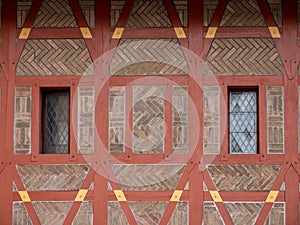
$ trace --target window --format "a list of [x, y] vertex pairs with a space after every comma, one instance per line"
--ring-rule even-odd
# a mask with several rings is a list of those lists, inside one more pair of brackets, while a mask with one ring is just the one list
[[41, 130], [41, 153], [48, 154], [69, 154], [69, 101], [69, 90], [64, 89], [62, 90], [44, 89], [41, 91], [42, 95], [42, 123]]
[[240, 89], [235, 89], [231, 88], [233, 89], [229, 89], [229, 148], [229, 152], [233, 154], [254, 154], [258, 152], [257, 125], [258, 118], [257, 117], [257, 94], [258, 90], [254, 88]]

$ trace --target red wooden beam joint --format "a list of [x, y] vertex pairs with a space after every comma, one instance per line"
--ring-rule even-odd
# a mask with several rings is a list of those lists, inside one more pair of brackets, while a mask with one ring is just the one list
[[284, 64], [285, 72], [289, 80], [293, 80], [298, 73], [298, 69], [299, 61], [296, 59], [284, 59]]

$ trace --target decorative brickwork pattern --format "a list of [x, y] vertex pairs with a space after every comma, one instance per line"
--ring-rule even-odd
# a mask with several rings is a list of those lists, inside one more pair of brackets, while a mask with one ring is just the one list
[[280, 225], [285, 225], [285, 213], [286, 215], [285, 208], [285, 203], [283, 203], [275, 202], [270, 212], [268, 217], [265, 222], [265, 225], [275, 225], [273, 224]]
[[217, 6], [218, 0], [203, 0], [203, 16], [204, 26], [209, 26], [211, 22], [213, 15]]
[[188, 150], [188, 87], [180, 86], [173, 86], [172, 95], [172, 128], [173, 152], [178, 153], [186, 153]]
[[16, 76], [52, 75], [89, 75], [93, 74], [93, 64], [89, 52], [83, 39], [39, 39], [41, 40], [33, 39], [29, 39], [26, 43], [17, 66], [16, 72]]
[[266, 24], [262, 15], [261, 12], [259, 5], [258, 5], [256, 0], [246, 0], [248, 1], [240, 0], [230, 0], [227, 5], [220, 23], [220, 26], [242, 26], [249, 27], [266, 26]]
[[242, 38], [238, 39], [214, 39], [205, 63], [204, 74], [207, 75], [281, 75], [283, 72], [283, 65], [279, 55], [276, 48], [273, 40], [268, 38]]
[[204, 92], [203, 108], [204, 122], [204, 147], [204, 153], [211, 154], [218, 154], [220, 151], [220, 92], [219, 87], [215, 86], [207, 86], [203, 88]]
[[284, 93], [283, 87], [277, 86], [271, 86], [267, 87], [267, 101], [268, 132], [268, 152], [271, 153], [284, 153], [284, 95], [283, 97]]
[[117, 24], [123, 9], [125, 2], [125, 0], [111, 0], [110, 17], [110, 25], [111, 27], [115, 27]]
[[173, 0], [173, 2], [177, 11], [177, 13], [181, 22], [181, 23], [183, 27], [187, 27], [188, 25], [188, 0]]
[[17, 169], [24, 185], [27, 191], [46, 191], [67, 190], [65, 191], [79, 190], [89, 170], [89, 165], [17, 165]]
[[128, 19], [126, 26], [127, 27], [133, 28], [142, 27], [148, 28], [149, 27], [171, 27], [172, 25], [165, 7], [163, 0], [135, 0], [135, 2], [133, 8], [131, 9], [131, 13]]
[[110, 87], [109, 92], [109, 152], [112, 153], [122, 153], [124, 152], [125, 138], [125, 87], [120, 87], [114, 86], [116, 87]]
[[277, 25], [277, 26], [282, 27], [282, 9], [281, 0], [268, 0], [269, 5], [272, 13], [273, 15], [273, 17]]
[[63, 224], [64, 221], [71, 207], [73, 202], [48, 202], [44, 201], [46, 202], [33, 202], [33, 206], [35, 209], [37, 215], [42, 225], [54, 225]]
[[15, 131], [14, 139], [15, 137], [14, 144], [14, 150], [15, 154], [30, 154], [31, 152], [31, 95], [32, 95], [30, 87], [16, 87], [15, 90], [15, 126], [14, 133]]
[[93, 201], [83, 201], [81, 205], [77, 214], [72, 224], [73, 225], [93, 225]]
[[168, 224], [169, 225], [188, 225], [188, 213], [189, 206], [188, 202], [187, 202], [181, 201], [183, 202], [178, 202], [170, 220]]
[[78, 27], [76, 20], [74, 16], [68, 0], [43, 0], [40, 10], [36, 18], [34, 23], [34, 27], [39, 28], [48, 28], [57, 27], [61, 28], [68, 27]]
[[122, 39], [114, 54], [110, 67], [110, 71], [111, 75], [186, 75], [188, 70], [187, 65], [183, 51], [177, 39], [154, 39], [156, 40], [148, 39]]
[[139, 225], [155, 225], [159, 224], [160, 221], [168, 204], [168, 202], [128, 202], [129, 205], [134, 215], [136, 220]]
[[119, 203], [120, 202], [108, 202], [108, 223], [106, 224], [113, 225], [129, 225], [129, 224], [125, 215]]
[[116, 178], [120, 185], [122, 190], [175, 190], [181, 176], [185, 167], [184, 165], [123, 165], [112, 164], [111, 166], [112, 170], [116, 177]]
[[95, 27], [95, 2], [92, 0], [79, 0], [79, 2], [86, 20], [89, 27]]
[[242, 165], [209, 165], [208, 170], [218, 190], [223, 191], [270, 191], [275, 180], [278, 174], [281, 167], [280, 165], [246, 165], [240, 164]]
[[133, 153], [142, 154], [150, 154], [163, 153], [164, 151], [163, 147], [164, 147], [164, 87], [155, 86], [151, 87], [152, 86], [135, 86], [133, 89], [133, 131], [134, 134], [133, 139]]
[[225, 203], [225, 207], [226, 207], [230, 215], [234, 225], [250, 225], [254, 224], [259, 213], [263, 205], [263, 203]]
[[13, 202], [13, 220], [12, 224], [15, 225], [32, 225], [31, 219], [30, 218], [26, 209], [23, 202]]
[[203, 225], [224, 225], [224, 223], [216, 206], [214, 202], [204, 202], [203, 205]]
[[78, 153], [83, 154], [90, 154], [94, 153], [94, 121], [95, 123], [94, 116], [94, 88], [92, 87], [79, 87], [79, 117], [78, 115], [79, 121], [79, 138]]
[[17, 28], [22, 28], [26, 18], [30, 9], [32, 4], [32, 0], [18, 0], [17, 3]]

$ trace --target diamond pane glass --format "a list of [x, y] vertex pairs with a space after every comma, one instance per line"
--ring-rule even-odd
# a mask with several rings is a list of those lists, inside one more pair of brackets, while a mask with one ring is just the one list
[[230, 153], [236, 153], [253, 154], [257, 153], [257, 92], [253, 91], [230, 91], [229, 95], [230, 113], [229, 119], [230, 121], [229, 137], [230, 145]]
[[69, 150], [69, 92], [65, 91], [61, 92], [49, 92], [43, 94], [43, 108], [44, 106], [43, 113], [43, 131], [42, 152], [50, 154], [67, 154]]

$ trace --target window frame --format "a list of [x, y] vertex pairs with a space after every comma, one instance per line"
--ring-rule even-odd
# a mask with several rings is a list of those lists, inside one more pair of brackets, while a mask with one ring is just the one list
[[[227, 136], [228, 142], [228, 154], [233, 155], [256, 155], [260, 154], [260, 132], [259, 134], [260, 128], [260, 121], [259, 110], [260, 106], [259, 101], [260, 98], [259, 94], [259, 86], [228, 86], [227, 89], [227, 126], [228, 138]], [[254, 153], [245, 153], [243, 152], [239, 153], [235, 153], [231, 152], [230, 144], [231, 146], [230, 137], [230, 133], [231, 135], [230, 128], [230, 102], [230, 93], [233, 92], [255, 92], [256, 94], [256, 152]]]
[[[39, 154], [45, 155], [49, 155], [51, 154], [56, 155], [61, 154], [66, 155], [70, 154], [71, 136], [71, 91], [70, 87], [40, 87], [40, 137]], [[47, 152], [47, 150], [45, 146], [45, 137], [46, 135], [45, 130], [46, 112], [46, 95], [49, 94], [56, 94], [63, 93], [68, 93], [68, 102], [69, 106], [68, 113], [68, 117], [67, 121], [68, 125], [68, 143], [67, 152], [63, 153], [59, 152]]]

